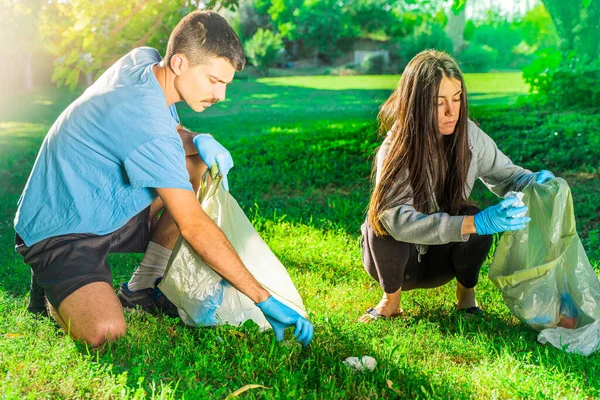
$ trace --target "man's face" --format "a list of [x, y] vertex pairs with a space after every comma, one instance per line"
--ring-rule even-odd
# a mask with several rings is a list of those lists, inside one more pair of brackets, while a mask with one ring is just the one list
[[191, 67], [187, 61], [178, 69], [174, 83], [176, 89], [181, 99], [185, 101], [194, 111], [201, 112], [212, 105], [225, 99], [226, 89], [226, 85], [232, 81], [235, 73], [235, 69], [230, 62], [223, 58], [215, 58], [211, 57], [201, 64]]

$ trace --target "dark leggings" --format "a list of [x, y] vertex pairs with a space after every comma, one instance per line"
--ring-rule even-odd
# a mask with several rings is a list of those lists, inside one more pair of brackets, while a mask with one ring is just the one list
[[[426, 254], [422, 255], [419, 262], [415, 244], [397, 241], [390, 236], [379, 237], [375, 235], [367, 221], [362, 227], [362, 236], [361, 243], [364, 267], [369, 274], [378, 282], [385, 293], [394, 293], [400, 289], [404, 291], [420, 288], [431, 288], [443, 285], [454, 278], [466, 288], [472, 288], [477, 284], [480, 269], [487, 256], [492, 244], [493, 237], [489, 235], [483, 235], [471, 234], [467, 242], [455, 242], [442, 245], [430, 245]], [[480, 211], [477, 207], [469, 206], [460, 215], [474, 215]]]

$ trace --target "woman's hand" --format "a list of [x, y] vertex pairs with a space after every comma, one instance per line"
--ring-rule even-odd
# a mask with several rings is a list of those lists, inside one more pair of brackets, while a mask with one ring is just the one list
[[544, 183], [555, 178], [555, 177], [552, 172], [551, 172], [547, 170], [541, 170], [537, 175], [535, 183], [539, 184], [543, 184]]
[[513, 204], [519, 199], [515, 198], [510, 198], [501, 201], [499, 204], [487, 208], [474, 216], [474, 224], [478, 235], [486, 235], [508, 231], [514, 231], [524, 229], [526, 225], [531, 219], [525, 216], [518, 217], [518, 215], [524, 215], [528, 210], [526, 206], [516, 207]]

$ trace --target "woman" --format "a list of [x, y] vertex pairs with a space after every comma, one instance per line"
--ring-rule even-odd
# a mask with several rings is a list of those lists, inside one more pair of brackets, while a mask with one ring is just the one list
[[407, 66], [397, 88], [381, 108], [379, 115], [381, 131], [388, 134], [378, 152], [374, 167], [376, 177], [361, 241], [365, 269], [383, 288], [383, 297], [377, 306], [368, 310], [358, 321], [369, 322], [381, 317], [392, 317], [401, 314], [401, 291], [442, 286], [455, 277], [457, 281], [457, 309], [469, 313], [481, 313], [475, 298], [474, 288], [477, 283], [480, 269], [491, 247], [493, 233], [523, 229], [530, 219], [524, 215], [528, 208], [515, 206], [516, 199], [506, 199], [482, 211], [467, 202], [477, 177], [497, 196], [503, 196], [509, 191], [519, 191], [532, 181], [542, 183], [555, 177], [548, 171], [534, 173], [513, 164], [497, 147], [493, 140], [469, 120], [466, 88], [461, 71], [454, 60], [442, 51], [426, 50], [415, 56]]

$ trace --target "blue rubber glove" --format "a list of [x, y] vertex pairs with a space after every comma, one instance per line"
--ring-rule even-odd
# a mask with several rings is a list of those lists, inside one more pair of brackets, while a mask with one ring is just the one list
[[541, 170], [537, 175], [535, 183], [540, 184], [542, 184], [546, 182], [555, 178], [555, 176], [550, 171], [546, 170]]
[[514, 216], [528, 212], [528, 208], [524, 206], [514, 208], [513, 204], [519, 199], [515, 198], [510, 198], [501, 201], [499, 204], [487, 208], [474, 216], [474, 222], [478, 235], [486, 235], [508, 231], [512, 231], [524, 229], [526, 225], [531, 219], [525, 216], [521, 217]]
[[205, 134], [199, 134], [194, 137], [193, 141], [198, 151], [201, 158], [210, 169], [213, 163], [216, 163], [223, 177], [222, 182], [226, 190], [229, 191], [227, 176], [228, 172], [234, 165], [230, 152], [215, 139], [211, 135]]
[[312, 323], [303, 317], [298, 313], [277, 300], [272, 295], [269, 298], [262, 302], [256, 304], [263, 313], [268, 321], [271, 325], [275, 333], [277, 341], [283, 341], [285, 328], [294, 325], [295, 329], [294, 336], [302, 345], [306, 347], [312, 339], [314, 329]]

